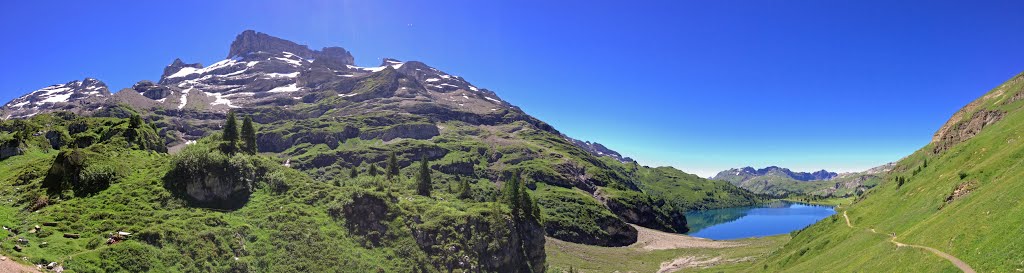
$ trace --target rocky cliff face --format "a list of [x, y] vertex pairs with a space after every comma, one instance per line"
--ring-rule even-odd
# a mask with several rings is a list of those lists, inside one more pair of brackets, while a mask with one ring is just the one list
[[934, 135], [931, 143], [933, 144], [932, 151], [937, 154], [956, 145], [972, 138], [985, 128], [1001, 120], [1005, 114], [1005, 110], [999, 109], [998, 106], [1010, 104], [1024, 98], [1024, 73], [1021, 73], [995, 88], [980, 98], [970, 103], [956, 112]]
[[[373, 247], [395, 243], [385, 239], [411, 234], [417, 246], [430, 256], [429, 264], [421, 264], [422, 267], [443, 271], [465, 270], [471, 272], [544, 272], [546, 261], [544, 249], [544, 231], [538, 222], [515, 223], [505, 215], [483, 214], [462, 215], [453, 219], [445, 220], [443, 225], [428, 223], [425, 215], [409, 215], [405, 210], [398, 208], [398, 200], [373, 193], [354, 193], [350, 202], [344, 205], [339, 212], [327, 212], [331, 215], [344, 216], [345, 225], [351, 233], [362, 238], [365, 246]], [[503, 211], [491, 211], [490, 213], [500, 213]]]

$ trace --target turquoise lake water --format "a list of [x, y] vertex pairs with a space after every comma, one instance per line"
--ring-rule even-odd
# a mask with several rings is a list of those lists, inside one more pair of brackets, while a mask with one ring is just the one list
[[724, 240], [754, 237], [760, 237], [787, 233], [801, 229], [836, 213], [834, 207], [813, 205], [780, 201], [758, 206], [730, 208], [690, 212], [686, 214], [688, 223], [691, 230], [687, 235], [718, 240]]

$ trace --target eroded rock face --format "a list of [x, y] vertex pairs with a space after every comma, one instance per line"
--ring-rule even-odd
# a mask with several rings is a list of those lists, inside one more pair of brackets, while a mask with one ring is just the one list
[[942, 129], [935, 136], [933, 152], [939, 153], [971, 138], [978, 134], [985, 128], [997, 122], [1002, 119], [1004, 112], [997, 110], [982, 110], [973, 114], [969, 120], [964, 121], [950, 125], [944, 125]]
[[185, 184], [185, 193], [195, 201], [206, 206], [217, 208], [236, 208], [247, 202], [251, 189], [243, 183], [231, 183], [229, 178], [220, 177], [211, 175], [202, 177], [191, 183]]
[[398, 138], [423, 139], [429, 139], [440, 134], [439, 129], [434, 124], [423, 124], [416, 123], [412, 124], [401, 124], [393, 126], [383, 130], [364, 132], [360, 135], [360, 138], [367, 139], [379, 138], [385, 141], [387, 141]]
[[175, 161], [172, 169], [164, 176], [165, 188], [186, 200], [193, 206], [200, 207], [231, 210], [240, 208], [247, 203], [258, 179], [264, 178], [268, 170], [253, 158], [228, 156], [215, 151], [203, 150], [191, 150], [186, 148]]
[[20, 147], [18, 141], [11, 140], [1, 143], [0, 144], [0, 160], [6, 159], [6, 158], [14, 156], [23, 154], [24, 150]]
[[[450, 259], [441, 259], [446, 262], [440, 266], [444, 269], [473, 269], [473, 264], [481, 272], [544, 272], [546, 263], [544, 230], [539, 223], [533, 222], [515, 224], [511, 218], [505, 218], [500, 222], [490, 221], [484, 217], [467, 217], [465, 221], [452, 223], [446, 227], [430, 226], [418, 226], [422, 222], [419, 216], [411, 216], [414, 229], [413, 234], [419, 247], [432, 256], [437, 257], [451, 256]], [[453, 240], [460, 243], [452, 246]]]
[[382, 239], [388, 232], [388, 221], [394, 220], [394, 215], [389, 212], [388, 202], [393, 203], [397, 200], [385, 201], [383, 197], [369, 194], [357, 193], [352, 197], [352, 202], [344, 206], [342, 212], [346, 220], [346, 226], [352, 234], [358, 235], [366, 239], [365, 244], [370, 247], [380, 245]]
[[669, 232], [680, 233], [685, 233], [689, 231], [685, 215], [680, 211], [666, 212], [658, 208], [659, 204], [649, 197], [637, 197], [632, 199], [620, 198], [610, 198], [605, 196], [602, 192], [598, 191], [596, 197], [605, 204], [608, 209], [623, 219], [624, 221], [645, 227]]
[[270, 132], [266, 133], [260, 134], [257, 137], [257, 145], [260, 152], [270, 152], [274, 153], [281, 152], [291, 147], [293, 142], [289, 139], [286, 139], [282, 133], [278, 132]]
[[263, 52], [278, 53], [289, 52], [307, 59], [323, 59], [343, 66], [354, 64], [354, 59], [350, 52], [340, 47], [330, 47], [324, 48], [320, 51], [312, 50], [306, 46], [251, 30], [246, 30], [237, 36], [231, 45], [227, 59], [234, 58], [243, 57], [251, 53]]
[[133, 85], [132, 89], [147, 98], [154, 100], [160, 100], [165, 98], [172, 94], [172, 90], [170, 87], [159, 85], [149, 81], [141, 81]]
[[570, 242], [592, 245], [614, 247], [627, 246], [636, 242], [638, 238], [638, 233], [636, 229], [622, 221], [613, 217], [609, 218], [604, 217], [597, 219], [597, 226], [601, 227], [607, 235], [603, 235], [591, 234], [586, 231], [564, 226], [556, 222], [545, 222], [545, 229], [547, 233], [558, 239]]

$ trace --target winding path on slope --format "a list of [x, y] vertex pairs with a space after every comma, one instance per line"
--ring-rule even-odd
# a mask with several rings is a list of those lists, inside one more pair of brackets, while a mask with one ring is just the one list
[[[891, 236], [890, 242], [894, 244], [898, 247], [910, 247], [922, 249], [929, 251], [936, 255], [949, 261], [961, 270], [966, 273], [975, 273], [977, 272], [966, 263], [956, 257], [931, 247], [916, 245], [908, 244], [896, 241], [896, 236]], [[847, 225], [852, 228], [854, 227], [851, 223], [846, 211], [844, 209], [843, 214]], [[877, 234], [878, 233], [873, 227], [870, 231]]]

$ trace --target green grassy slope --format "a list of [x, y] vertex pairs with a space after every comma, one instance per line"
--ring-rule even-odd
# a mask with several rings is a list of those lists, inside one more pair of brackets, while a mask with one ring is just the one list
[[[934, 142], [900, 161], [882, 184], [864, 195], [846, 209], [855, 228], [847, 227], [840, 214], [818, 223], [798, 233], [786, 247], [756, 265], [769, 271], [800, 272], [826, 271], [839, 272], [957, 272], [951, 263], [923, 250], [897, 247], [889, 242], [889, 233], [895, 233], [900, 242], [932, 247], [957, 257], [979, 272], [1024, 272], [1024, 191], [1024, 125], [1024, 103], [1018, 100], [1023, 97], [1024, 77], [1022, 73], [966, 107], [945, 125]], [[904, 183], [896, 182], [896, 177], [906, 178]], [[870, 233], [869, 228], [877, 230], [880, 234]]]
[[[88, 118], [91, 130], [102, 132], [121, 132], [85, 147], [85, 174], [95, 164], [113, 164], [119, 175], [103, 177], [108, 187], [82, 195], [74, 185], [98, 179], [83, 175], [81, 180], [65, 181], [71, 186], [52, 192], [47, 181], [56, 168], [55, 159], [64, 152], [52, 150], [40, 135], [23, 142], [24, 154], [0, 160], [0, 224], [12, 229], [1, 231], [0, 254], [35, 264], [60, 263], [70, 272], [435, 272], [481, 267], [487, 271], [521, 270], [497, 265], [517, 266], [522, 255], [543, 255], [543, 248], [518, 252], [508, 247], [510, 239], [531, 236], [543, 245], [543, 233], [538, 224], [529, 231], [518, 227], [504, 204], [488, 201], [461, 200], [443, 184], [437, 186], [431, 198], [416, 195], [413, 181], [405, 176], [385, 185], [382, 176], [372, 177], [365, 174], [336, 183], [315, 180], [302, 172], [281, 166], [281, 162], [269, 157], [234, 155], [227, 160], [232, 164], [251, 164], [268, 172], [249, 181], [251, 195], [243, 207], [233, 210], [207, 209], [198, 207], [167, 188], [167, 174], [180, 163], [175, 156], [131, 145], [123, 131], [116, 131], [126, 119], [106, 118]], [[181, 154], [217, 154], [217, 142], [207, 138], [187, 147]], [[40, 115], [28, 121], [39, 128], [62, 128], [69, 121], [51, 121], [49, 115]], [[131, 236], [122, 242], [107, 245], [107, 239], [117, 231], [131, 232]], [[75, 234], [81, 238], [67, 238], [64, 233]], [[387, 189], [373, 190], [382, 183]], [[1, 136], [7, 139], [16, 138], [6, 133]], [[28, 241], [25, 245], [16, 241], [22, 238]]]

